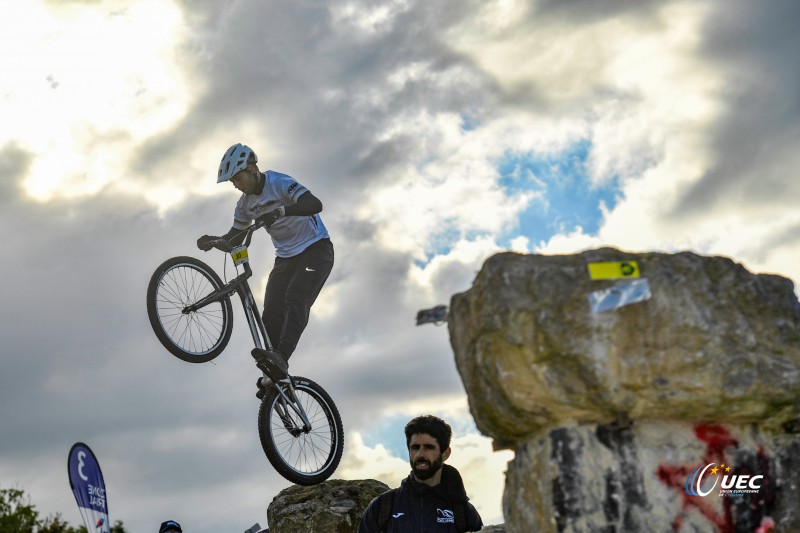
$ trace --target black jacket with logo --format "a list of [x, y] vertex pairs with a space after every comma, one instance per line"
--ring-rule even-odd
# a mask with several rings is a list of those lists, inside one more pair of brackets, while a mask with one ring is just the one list
[[460, 506], [466, 509], [466, 531], [479, 531], [482, 527], [482, 520], [476, 509], [468, 501], [461, 476], [455, 468], [445, 464], [442, 468], [441, 483], [433, 487], [419, 482], [410, 474], [395, 492], [387, 529], [381, 530], [379, 506], [379, 498], [375, 498], [364, 512], [357, 533], [379, 533], [383, 531], [387, 533], [451, 533], [456, 532], [455, 518], [458, 513], [456, 507]]

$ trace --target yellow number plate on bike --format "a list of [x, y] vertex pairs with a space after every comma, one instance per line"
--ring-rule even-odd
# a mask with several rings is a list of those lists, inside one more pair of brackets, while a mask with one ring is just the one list
[[234, 262], [235, 266], [238, 266], [245, 263], [249, 263], [248, 251], [246, 246], [240, 246], [235, 248], [230, 252]]

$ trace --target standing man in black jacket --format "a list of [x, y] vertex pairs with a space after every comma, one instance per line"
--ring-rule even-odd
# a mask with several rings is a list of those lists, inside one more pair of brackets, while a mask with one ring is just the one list
[[450, 443], [452, 431], [449, 425], [435, 416], [427, 415], [412, 419], [404, 428], [412, 471], [399, 488], [391, 490], [375, 498], [364, 512], [357, 533], [454, 532], [479, 531], [482, 527], [482, 521], [476, 509], [468, 501], [461, 477], [456, 469], [444, 463], [451, 454]]

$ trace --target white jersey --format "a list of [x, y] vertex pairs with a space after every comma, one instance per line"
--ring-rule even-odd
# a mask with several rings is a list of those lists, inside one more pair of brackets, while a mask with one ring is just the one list
[[[260, 194], [242, 194], [235, 208], [233, 228], [240, 230], [247, 228], [254, 219], [280, 207], [294, 204], [300, 196], [309, 190], [290, 176], [272, 171], [265, 171], [265, 185]], [[268, 230], [273, 242], [278, 257], [292, 257], [302, 252], [310, 245], [329, 236], [327, 230], [318, 214], [310, 216], [288, 216], [277, 219]]]

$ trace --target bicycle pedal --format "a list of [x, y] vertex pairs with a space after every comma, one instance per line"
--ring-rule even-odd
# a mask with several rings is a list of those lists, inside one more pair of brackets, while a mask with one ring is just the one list
[[275, 381], [283, 379], [288, 375], [288, 365], [284, 357], [279, 352], [271, 352], [259, 349], [253, 349], [251, 353], [256, 360], [258, 368], [267, 374], [269, 378]]
[[264, 376], [257, 379], [257, 389], [256, 396], [259, 400], [263, 400], [267, 392], [274, 384], [270, 378]]
[[258, 348], [253, 348], [251, 351], [251, 356], [257, 361], [259, 361], [266, 357], [268, 353], [267, 350], [262, 349]]

